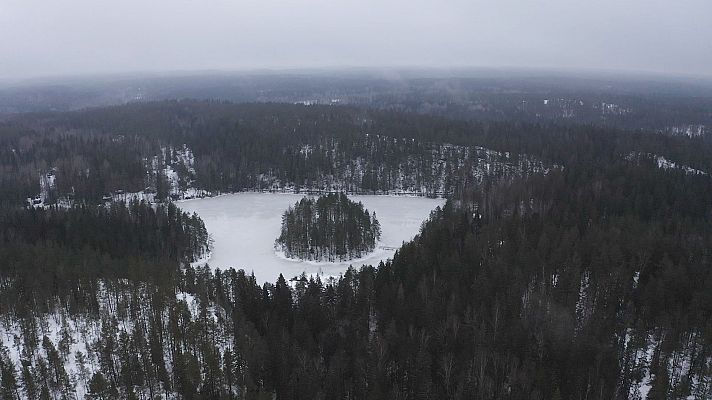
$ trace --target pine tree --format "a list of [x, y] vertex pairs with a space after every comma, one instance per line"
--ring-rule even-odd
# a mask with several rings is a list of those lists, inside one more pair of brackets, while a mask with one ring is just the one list
[[96, 372], [92, 377], [89, 383], [89, 391], [87, 397], [91, 399], [102, 400], [109, 400], [117, 398], [118, 394], [113, 386], [105, 378], [101, 372]]
[[37, 384], [35, 380], [34, 375], [30, 361], [26, 360], [21, 360], [22, 369], [21, 378], [22, 387], [26, 397], [29, 399], [38, 398], [39, 393], [38, 392]]
[[0, 375], [1, 373], [0, 383], [3, 399], [19, 399], [20, 396], [15, 367], [9, 358], [4, 357], [0, 357]]

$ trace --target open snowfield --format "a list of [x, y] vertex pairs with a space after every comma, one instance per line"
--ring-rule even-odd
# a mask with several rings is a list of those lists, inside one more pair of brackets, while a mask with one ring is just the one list
[[422, 222], [426, 220], [433, 209], [444, 204], [444, 199], [432, 199], [421, 197], [387, 196], [349, 196], [352, 200], [362, 202], [369, 212], [375, 211], [382, 228], [382, 236], [376, 250], [364, 258], [338, 263], [303, 261], [286, 259], [275, 252], [274, 241], [279, 236], [282, 214], [290, 206], [297, 202], [304, 195], [264, 193], [237, 193], [208, 198], [179, 201], [179, 207], [188, 213], [196, 212], [204, 221], [214, 241], [213, 252], [208, 261], [210, 267], [223, 269], [233, 267], [254, 273], [259, 282], [274, 282], [281, 272], [287, 280], [304, 272], [309, 275], [318, 273], [327, 276], [337, 276], [351, 265], [358, 267], [364, 264], [376, 265], [379, 261], [391, 258], [403, 242], [410, 240], [418, 233]]

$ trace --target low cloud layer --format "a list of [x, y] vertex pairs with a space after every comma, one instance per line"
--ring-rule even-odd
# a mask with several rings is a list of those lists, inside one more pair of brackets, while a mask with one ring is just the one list
[[589, 1], [567, 0], [335, 0], [193, 0], [75, 0], [57, 1], [35, 0], [3, 0], [0, 4], [0, 79], [18, 79], [27, 77], [146, 71], [228, 70], [262, 68], [365, 66], [417, 66], [450, 67], [454, 66], [521, 67], [647, 71], [674, 74], [712, 75], [712, 3], [708, 0], [684, 0], [677, 2], [654, 0], [605, 0]]

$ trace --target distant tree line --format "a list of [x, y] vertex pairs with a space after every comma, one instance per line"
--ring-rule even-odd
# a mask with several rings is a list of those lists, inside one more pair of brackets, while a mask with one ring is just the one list
[[[412, 115], [360, 110], [343, 107], [312, 107], [278, 104], [229, 104], [210, 102], [184, 101], [129, 105], [74, 113], [24, 116], [0, 124], [0, 176], [5, 190], [0, 195], [0, 202], [19, 204], [40, 193], [40, 180], [51, 171], [56, 178], [53, 186], [44, 194], [50, 204], [64, 198], [95, 204], [111, 193], [149, 191], [164, 200], [171, 195], [166, 167], [176, 172], [181, 190], [191, 187], [212, 192], [251, 190], [341, 190], [353, 193], [380, 193], [397, 190], [416, 192], [431, 196], [450, 194], [462, 175], [470, 175], [473, 168], [494, 176], [532, 173], [536, 163], [529, 165], [523, 155], [484, 154], [473, 147], [479, 143], [474, 135], [483, 127]], [[187, 145], [195, 156], [194, 165], [188, 170], [172, 150]], [[459, 147], [443, 147], [444, 142], [452, 142]]]

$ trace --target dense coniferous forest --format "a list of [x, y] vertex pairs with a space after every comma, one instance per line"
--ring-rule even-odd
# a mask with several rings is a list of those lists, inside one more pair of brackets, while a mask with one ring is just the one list
[[174, 282], [177, 263], [195, 261], [209, 251], [210, 241], [206, 228], [197, 215], [187, 215], [173, 204], [152, 206], [144, 202], [133, 201], [127, 204], [119, 202], [108, 207], [84, 205], [66, 209], [57, 207], [42, 209], [3, 209], [0, 218], [0, 271], [7, 285], [0, 301], [0, 308], [6, 311], [15, 311], [24, 316], [31, 304], [41, 305], [39, 310], [52, 308], [48, 302], [56, 298], [66, 301], [68, 306], [76, 306], [76, 302], [86, 301], [82, 286], [85, 281], [94, 288], [96, 278], [111, 279], [126, 279], [149, 282]]
[[570, 157], [601, 157], [597, 148], [592, 155], [583, 154], [574, 147], [559, 148], [551, 145], [551, 138], [566, 141], [582, 132], [589, 132], [593, 141], [610, 141], [616, 148], [608, 156], [616, 158], [635, 152], [649, 157], [643, 162], [653, 162], [658, 155], [676, 163], [705, 172], [712, 171], [712, 160], [708, 155], [712, 146], [707, 136], [675, 137], [641, 131], [612, 136], [610, 128], [515, 122], [468, 122], [449, 119], [345, 107], [272, 104], [233, 104], [218, 102], [170, 101], [145, 104], [135, 104], [75, 112], [17, 116], [0, 124], [0, 183], [4, 189], [0, 194], [0, 202], [16, 204], [33, 197], [47, 204], [61, 201], [97, 203], [105, 198], [125, 199], [124, 193], [140, 194], [142, 200], [190, 197], [203, 194], [249, 190], [368, 193], [407, 193], [431, 196], [448, 196], [465, 181], [521, 176], [555, 169]]
[[[706, 399], [712, 397], [712, 208], [711, 151], [708, 139], [589, 125], [477, 122], [341, 107], [309, 107], [289, 105], [236, 105], [206, 102], [168, 102], [132, 105], [64, 114], [28, 115], [3, 123], [0, 138], [0, 178], [3, 185], [0, 223], [0, 394], [7, 399], [120, 398], [245, 399]], [[405, 243], [390, 262], [350, 269], [338, 278], [280, 276], [276, 283], [263, 283], [241, 270], [214, 270], [190, 265], [210, 248], [203, 222], [160, 200], [179, 194], [260, 188], [260, 173], [312, 190], [331, 176], [348, 176], [340, 168], [361, 156], [384, 191], [394, 189], [400, 172], [412, 167], [410, 177], [432, 187], [436, 169], [445, 166], [447, 204], [433, 213], [413, 242]], [[118, 190], [142, 195], [147, 201], [123, 203], [114, 200]], [[360, 177], [353, 190], [372, 189]], [[38, 205], [25, 203], [39, 192]]]
[[320, 196], [316, 199], [305, 197], [283, 213], [280, 236], [275, 240], [275, 248], [283, 252], [286, 257], [306, 260], [329, 261], [343, 261], [361, 257], [374, 250], [381, 234], [381, 229], [375, 213], [371, 214], [364, 208], [362, 203], [356, 203], [352, 201], [343, 192]]
[[589, 124], [638, 129], [643, 128], [672, 135], [699, 135], [712, 130], [712, 86], [708, 80], [690, 78], [673, 80], [653, 75], [573, 74], [515, 70], [501, 71], [470, 69], [385, 69], [354, 71], [304, 71], [292, 73], [248, 73], [171, 76], [104, 77], [94, 80], [68, 80], [47, 85], [36, 84], [13, 87], [0, 87], [0, 114], [57, 110], [65, 111], [130, 102], [155, 101], [184, 98], [217, 99], [236, 102], [287, 103], [334, 105], [348, 105], [433, 115], [463, 120], [528, 122], [532, 123]]
[[[482, 148], [467, 131], [484, 133], [489, 128], [437, 119], [339, 107], [272, 104], [230, 104], [211, 102], [182, 101], [130, 105], [64, 114], [24, 116], [0, 125], [2, 145], [0, 156], [5, 190], [0, 201], [17, 203], [40, 194], [45, 202], [67, 199], [95, 202], [112, 193], [146, 193], [159, 198], [245, 190], [342, 191], [353, 193], [410, 193], [437, 197], [450, 193], [463, 176], [479, 179], [491, 176], [528, 174], [556, 167], [523, 155]], [[45, 185], [41, 183], [47, 173], [55, 177]]]

